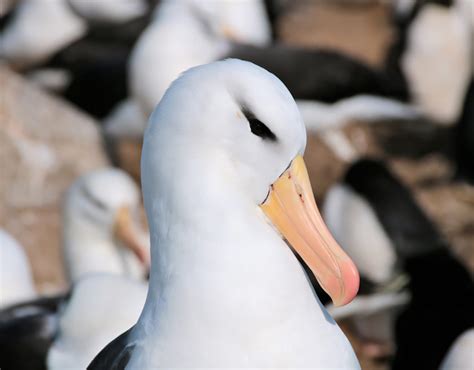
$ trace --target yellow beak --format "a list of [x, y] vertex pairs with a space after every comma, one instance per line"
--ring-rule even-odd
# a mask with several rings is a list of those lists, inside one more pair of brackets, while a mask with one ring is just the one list
[[356, 295], [359, 287], [359, 274], [353, 262], [336, 242], [327, 228], [320, 214], [315, 201], [305, 164], [302, 156], [298, 155], [292, 162], [290, 166], [271, 187], [269, 195], [261, 206], [263, 211], [292, 247], [311, 269], [321, 286], [331, 298], [334, 304], [338, 306], [349, 303]]
[[130, 249], [136, 256], [146, 269], [149, 269], [150, 265], [150, 247], [144, 243], [144, 238], [140, 234], [131, 214], [130, 210], [126, 207], [123, 207], [118, 210], [114, 226], [114, 234], [116, 238], [122, 242], [124, 246]]

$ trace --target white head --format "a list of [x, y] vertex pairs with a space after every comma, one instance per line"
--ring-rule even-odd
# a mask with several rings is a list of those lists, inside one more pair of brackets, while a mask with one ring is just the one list
[[28, 259], [23, 249], [13, 237], [6, 232], [0, 229], [0, 309], [10, 305], [18, 303], [22, 301], [34, 298], [36, 294], [34, 283]]
[[[195, 231], [200, 238], [217, 238], [215, 243], [225, 243], [227, 235], [235, 230], [240, 220], [267, 227], [266, 214], [275, 228], [279, 230], [311, 267], [324, 286], [339, 304], [350, 300], [357, 290], [355, 269], [325, 229], [316, 207], [302, 157], [306, 142], [305, 128], [294, 100], [285, 86], [273, 75], [251, 63], [235, 60], [226, 60], [192, 68], [172, 84], [151, 117], [145, 136], [142, 158], [142, 182], [145, 202], [152, 238], [154, 264], [169, 270], [165, 259], [179, 251], [168, 251], [165, 239], [172, 235], [176, 225]], [[308, 251], [320, 248], [317, 256]]]
[[[207, 170], [210, 174], [216, 170], [222, 173], [215, 173], [215, 181], [224, 181], [226, 186], [239, 187], [241, 191], [252, 195], [252, 201], [256, 204], [261, 204], [267, 195], [270, 184], [286, 169], [293, 158], [298, 154], [302, 155], [306, 144], [305, 128], [295, 104], [288, 90], [275, 76], [250, 63], [237, 60], [227, 60], [191, 69], [174, 82], [164, 97], [162, 102], [152, 116], [145, 137], [144, 149], [145, 153], [142, 157], [144, 188], [149, 183], [147, 177], [153, 175], [166, 176], [148, 170], [147, 166], [152, 166], [156, 169], [167, 166], [175, 166], [176, 162], [187, 167], [182, 175], [192, 176]], [[260, 137], [252, 132], [246, 114], [256, 117], [269, 128], [276, 138]], [[163, 166], [158, 166], [154, 163], [148, 163], [149, 157], [159, 161]], [[207, 176], [202, 185], [208, 187], [212, 180]], [[174, 160], [168, 161], [167, 155], [172, 155]], [[153, 193], [162, 191], [162, 189], [153, 189]], [[176, 165], [174, 171], [180, 171]], [[210, 192], [203, 187], [202, 191]], [[200, 181], [196, 177], [193, 182]]]
[[64, 240], [66, 268], [73, 282], [88, 272], [106, 272], [137, 277], [143, 276], [148, 265], [149, 251], [146, 235], [138, 223], [137, 219], [140, 201], [139, 189], [129, 175], [119, 169], [105, 168], [88, 173], [73, 184], [66, 196], [64, 207], [64, 221], [63, 236]]

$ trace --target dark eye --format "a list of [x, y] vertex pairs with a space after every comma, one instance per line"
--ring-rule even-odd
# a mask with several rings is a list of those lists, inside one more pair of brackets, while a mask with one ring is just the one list
[[265, 124], [255, 117], [255, 115], [247, 109], [242, 109], [243, 114], [244, 114], [247, 119], [248, 120], [251, 131], [254, 135], [258, 136], [265, 140], [276, 141], [276, 137], [275, 135]]

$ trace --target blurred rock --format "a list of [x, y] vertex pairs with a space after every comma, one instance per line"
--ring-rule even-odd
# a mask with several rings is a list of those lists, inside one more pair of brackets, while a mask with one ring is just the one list
[[81, 174], [92, 169], [107, 165], [108, 161], [102, 146], [102, 140], [96, 122], [89, 117], [77, 111], [66, 103], [46, 94], [4, 67], [0, 65], [0, 84], [1, 88], [0, 117], [0, 225], [12, 234], [25, 246], [33, 268], [34, 277], [40, 291], [51, 293], [63, 289], [65, 285], [61, 259], [61, 203], [63, 195], [71, 183]]
[[319, 47], [339, 51], [365, 62], [373, 66], [382, 66], [388, 49], [392, 42], [395, 32], [390, 19], [390, 3], [375, 0], [343, 1], [339, 0], [323, 1], [300, 0], [287, 7], [288, 11], [278, 22], [280, 27], [278, 34], [282, 41], [306, 47]]

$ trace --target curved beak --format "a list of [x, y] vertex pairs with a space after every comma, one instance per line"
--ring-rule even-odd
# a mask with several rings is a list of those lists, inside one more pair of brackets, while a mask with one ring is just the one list
[[290, 166], [271, 187], [268, 197], [260, 207], [297, 254], [301, 257], [310, 268], [321, 286], [331, 298], [335, 306], [346, 305], [356, 296], [359, 286], [359, 275], [357, 269], [352, 261], [334, 239], [324, 223], [316, 204], [305, 164], [302, 156], [298, 155], [292, 162]]
[[124, 206], [118, 210], [114, 226], [114, 236], [123, 243], [123, 245], [132, 251], [148, 271], [150, 265], [150, 249], [146, 241], [144, 233], [134, 220], [130, 211], [129, 208]]

